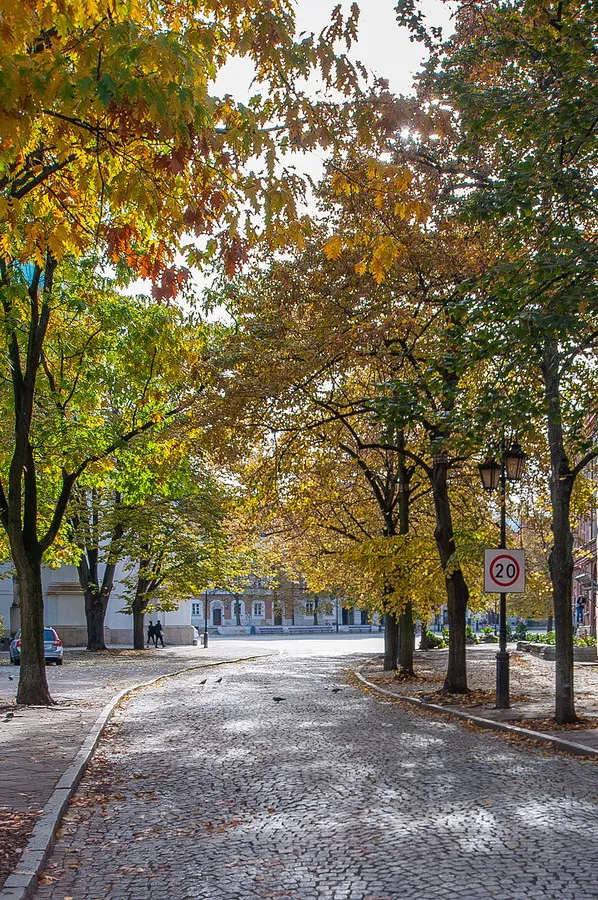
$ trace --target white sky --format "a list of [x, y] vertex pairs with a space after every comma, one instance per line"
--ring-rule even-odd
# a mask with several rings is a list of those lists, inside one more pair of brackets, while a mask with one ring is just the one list
[[[423, 59], [424, 49], [420, 43], [410, 41], [408, 31], [397, 26], [395, 8], [397, 0], [357, 0], [360, 11], [358, 30], [358, 42], [352, 46], [350, 55], [353, 60], [359, 60], [372, 73], [387, 79], [391, 90], [398, 94], [410, 92], [413, 77], [420, 67]], [[247, 59], [234, 59], [229, 61], [218, 76], [214, 88], [216, 95], [228, 93], [241, 102], [246, 102], [252, 94], [260, 91], [251, 83], [254, 71]], [[330, 22], [331, 13], [336, 4], [335, 0], [295, 0], [297, 33], [305, 32], [319, 34]], [[442, 0], [420, 0], [420, 7], [426, 16], [428, 24], [442, 27], [446, 37], [451, 32], [450, 9], [451, 4]], [[311, 176], [316, 182], [322, 176], [325, 154], [313, 149], [307, 156], [293, 154], [288, 160], [298, 172]], [[341, 4], [345, 18], [349, 16], [352, 0], [338, 0]], [[314, 81], [314, 91], [318, 84]]]
[[[389, 80], [391, 88], [396, 94], [409, 92], [412, 78], [422, 63], [423, 49], [420, 43], [410, 41], [406, 30], [398, 27], [394, 10], [397, 0], [357, 0], [360, 10], [358, 42], [352, 49], [351, 54], [353, 59], [359, 59], [369, 70]], [[336, 4], [334, 0], [295, 0], [298, 33], [305, 32], [318, 34], [329, 24], [331, 12]], [[251, 95], [252, 67], [246, 60], [235, 60], [228, 63], [216, 82], [216, 93], [230, 93], [237, 99], [244, 99]], [[450, 32], [450, 4], [437, 0], [421, 0], [420, 6], [430, 24], [443, 27], [446, 35]], [[342, 0], [343, 13], [348, 16], [352, 0]]]
[[[397, 0], [357, 0], [360, 11], [358, 43], [353, 54], [377, 74], [389, 80], [391, 89], [396, 93], [404, 93], [409, 90], [412, 77], [418, 69], [422, 60], [422, 44], [410, 42], [407, 31], [397, 26], [395, 8]], [[331, 11], [336, 4], [333, 0], [295, 0], [296, 5], [298, 30], [318, 33], [329, 23]], [[447, 34], [450, 30], [450, 8], [440, 0], [422, 0], [420, 6], [430, 24], [443, 27]], [[342, 0], [343, 12], [348, 15], [352, 1]]]

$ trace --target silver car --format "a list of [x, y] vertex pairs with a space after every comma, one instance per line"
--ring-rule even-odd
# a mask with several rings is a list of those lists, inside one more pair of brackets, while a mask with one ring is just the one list
[[[44, 643], [45, 659], [46, 663], [53, 662], [57, 665], [63, 665], [63, 644], [56, 631], [51, 627], [44, 627]], [[21, 632], [19, 629], [11, 642], [9, 648], [10, 662], [15, 665], [20, 665], [21, 647]]]

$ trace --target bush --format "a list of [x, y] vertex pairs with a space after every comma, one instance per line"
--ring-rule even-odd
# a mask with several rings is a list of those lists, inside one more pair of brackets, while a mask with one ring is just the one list
[[448, 645], [442, 637], [429, 630], [426, 630], [426, 638], [429, 649], [442, 649], [447, 647]]
[[525, 623], [521, 621], [517, 623], [515, 631], [516, 633], [516, 639], [523, 641], [527, 639], [527, 627]]
[[450, 636], [449, 628], [445, 626], [442, 630], [442, 639], [445, 643], [447, 645], [449, 644]]
[[494, 633], [494, 629], [490, 626], [485, 626], [481, 632], [481, 640], [486, 643], [498, 643], [498, 636]]
[[478, 644], [479, 640], [474, 631], [473, 627], [468, 625], [466, 628], [466, 644]]
[[596, 638], [586, 634], [583, 634], [578, 636], [574, 636], [573, 639], [574, 646], [584, 647], [585, 646], [593, 647], [596, 646]]

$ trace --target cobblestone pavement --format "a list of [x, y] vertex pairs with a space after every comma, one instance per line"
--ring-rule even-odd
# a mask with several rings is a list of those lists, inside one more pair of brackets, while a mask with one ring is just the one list
[[[126, 686], [154, 679], [164, 673], [177, 671], [195, 665], [209, 665], [240, 656], [262, 655], [266, 651], [258, 648], [222, 644], [204, 652], [201, 648], [183, 647], [160, 651], [139, 652], [125, 651], [90, 654], [85, 652], [67, 651], [64, 667], [48, 667], [47, 676], [52, 695], [57, 702], [56, 707], [15, 707], [9, 718], [0, 717], [0, 765], [2, 769], [2, 794], [0, 800], [0, 824], [5, 811], [31, 812], [41, 809], [68, 766], [76, 756], [84, 739], [106, 703]], [[0, 666], [0, 704], [14, 703], [18, 681], [19, 668]]]
[[77, 793], [36, 896], [36, 900], [234, 900], [408, 900], [440, 898], [476, 898], [582, 900], [598, 898], [597, 853], [598, 766], [592, 762], [550, 754], [445, 720], [439, 721], [358, 690], [345, 681], [346, 660], [286, 657], [220, 669], [207, 674], [185, 675], [137, 694], [117, 715]]

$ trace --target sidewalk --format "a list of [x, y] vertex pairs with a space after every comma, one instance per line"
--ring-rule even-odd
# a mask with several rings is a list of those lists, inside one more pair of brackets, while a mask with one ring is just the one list
[[205, 650], [201, 647], [168, 647], [163, 650], [136, 651], [125, 649], [114, 649], [92, 654], [82, 650], [66, 650], [63, 667], [48, 666], [47, 675], [51, 693], [57, 705], [53, 707], [19, 707], [15, 705], [19, 669], [9, 665], [8, 653], [0, 653], [0, 762], [2, 766], [2, 799], [0, 807], [0, 888], [18, 860], [42, 812], [64, 775], [73, 764], [106, 706], [124, 689], [173, 673], [272, 654], [260, 648], [215, 643]]
[[555, 663], [541, 659], [510, 646], [510, 709], [495, 709], [496, 655], [497, 645], [468, 646], [467, 653], [469, 695], [450, 695], [442, 691], [447, 662], [448, 650], [415, 651], [415, 678], [405, 678], [383, 671], [382, 660], [375, 660], [361, 668], [361, 675], [370, 685], [399, 698], [411, 698], [429, 707], [441, 707], [464, 718], [481, 718], [536, 732], [578, 744], [598, 752], [598, 660], [594, 663], [576, 663], [574, 669], [574, 678], [578, 724], [557, 726], [554, 721], [554, 697]]

